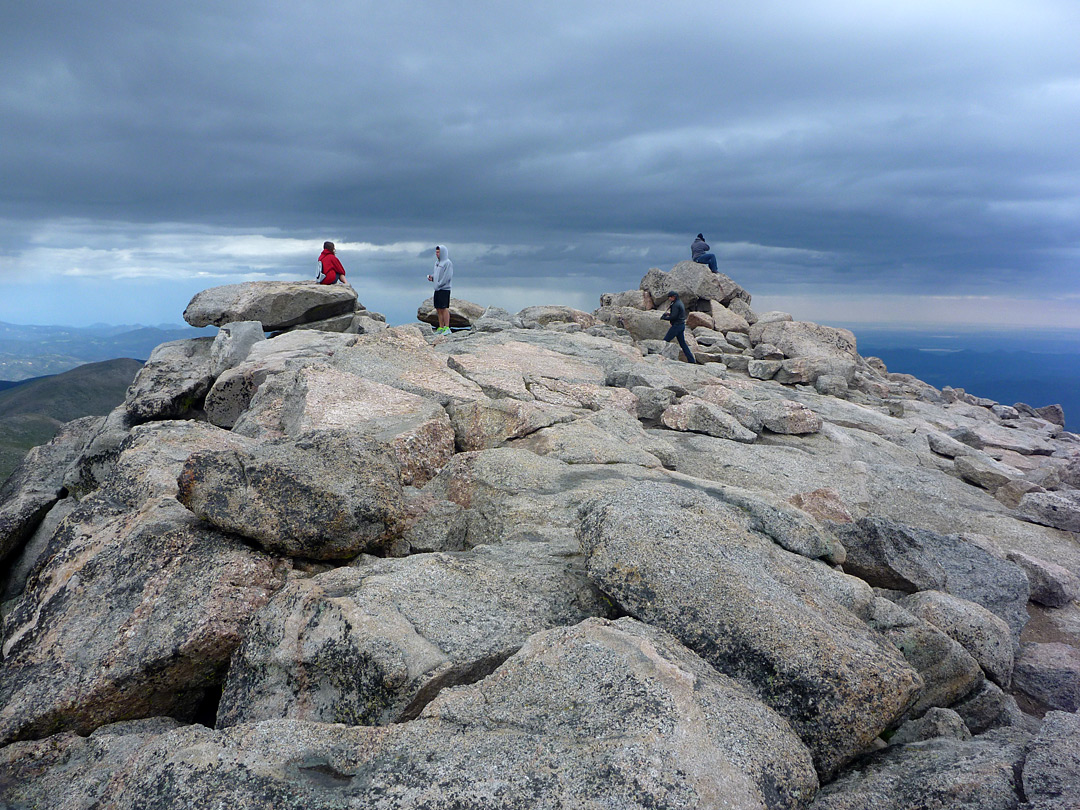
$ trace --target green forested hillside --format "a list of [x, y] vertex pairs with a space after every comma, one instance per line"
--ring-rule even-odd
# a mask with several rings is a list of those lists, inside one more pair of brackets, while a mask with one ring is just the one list
[[63, 423], [86, 415], [105, 415], [123, 401], [127, 389], [142, 363], [137, 360], [123, 358], [86, 364], [60, 374], [27, 380], [0, 393], [0, 482], [9, 475], [30, 448], [49, 441]]

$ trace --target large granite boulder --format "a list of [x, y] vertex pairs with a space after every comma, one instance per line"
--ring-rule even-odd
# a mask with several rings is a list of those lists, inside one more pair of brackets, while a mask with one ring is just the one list
[[596, 319], [589, 313], [566, 306], [549, 305], [528, 306], [517, 313], [517, 317], [524, 324], [534, 323], [544, 326], [557, 323], [574, 323], [586, 329], [595, 325]]
[[265, 331], [277, 331], [292, 326], [353, 312], [357, 302], [356, 292], [347, 284], [322, 285], [312, 281], [296, 282], [272, 281], [259, 281], [211, 288], [196, 294], [185, 309], [184, 319], [193, 326], [200, 327], [210, 325], [221, 326], [238, 321], [259, 321]]
[[[503, 808], [614, 807], [636, 810], [675, 807], [698, 810], [728, 806], [752, 810], [795, 810], [807, 806], [818, 784], [806, 750], [781, 718], [662, 632], [625, 618], [615, 622], [593, 619], [579, 625], [537, 633], [493, 674], [478, 683], [443, 692], [414, 721], [381, 728], [349, 727], [291, 720], [270, 721], [217, 731], [195, 725], [163, 733], [147, 745], [143, 739], [126, 742], [131, 754], [122, 767], [111, 767], [114, 755], [93, 795], [101, 805], [122, 810], [163, 810], [176, 807], [297, 808], [324, 810], [358, 807], [442, 810], [467, 807]], [[65, 800], [57, 773], [66, 761], [54, 756], [41, 761], [40, 801]], [[24, 778], [0, 780], [1, 796], [34, 795], [24, 768], [17, 771]]]
[[155, 348], [145, 365], [136, 376], [127, 393], [125, 405], [129, 417], [134, 423], [157, 419], [183, 418], [200, 407], [214, 380], [211, 358], [211, 349], [215, 342], [214, 338], [205, 337], [164, 343]]
[[924, 684], [898, 651], [801, 571], [801, 558], [784, 551], [756, 530], [741, 510], [689, 488], [639, 483], [597, 499], [585, 508], [580, 537], [591, 577], [603, 591], [632, 616], [667, 630], [721, 671], [733, 677], [787, 719], [811, 751], [819, 774], [830, 775], [863, 751], [913, 704]]
[[312, 432], [298, 438], [268, 441], [239, 450], [203, 451], [192, 454], [184, 464], [178, 480], [178, 500], [198, 517], [222, 530], [250, 538], [273, 553], [316, 559], [345, 559], [366, 551], [378, 551], [401, 532], [403, 518], [400, 472], [393, 454], [386, 446], [342, 429]]
[[296, 437], [315, 431], [344, 430], [390, 446], [402, 472], [402, 484], [409, 486], [423, 484], [448, 462], [454, 451], [454, 430], [446, 411], [435, 402], [411, 393], [341, 371], [324, 363], [302, 366], [270, 377], [260, 386], [249, 405], [233, 427], [234, 433], [261, 439]]
[[588, 617], [607, 615], [611, 608], [586, 578], [581, 557], [570, 557], [547, 544], [522, 543], [505, 546], [488, 546], [458, 554], [421, 554], [402, 559], [365, 558], [353, 566], [290, 582], [256, 617], [231, 664], [218, 713], [218, 728], [267, 719], [291, 718], [352, 725], [383, 725], [413, 718], [444, 688], [476, 681], [488, 675], [537, 631], [576, 623]]
[[1023, 792], [1027, 799], [1031, 810], [1065, 810], [1070, 807], [1080, 806], [1080, 714], [1051, 711], [1046, 714], [1041, 728], [1028, 747], [1022, 775]]
[[650, 269], [641, 282], [640, 289], [650, 295], [653, 301], [659, 303], [665, 301], [669, 291], [675, 290], [687, 306], [691, 307], [699, 301], [715, 301], [726, 305], [736, 298], [740, 298], [749, 303], [750, 295], [729, 277], [723, 274], [711, 272], [708, 266], [691, 261], [684, 261], [675, 265], [670, 272], [664, 272], [656, 268]]

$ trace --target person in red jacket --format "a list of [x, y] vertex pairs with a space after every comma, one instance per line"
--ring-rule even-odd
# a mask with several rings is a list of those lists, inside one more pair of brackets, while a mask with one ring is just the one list
[[343, 266], [336, 256], [334, 243], [328, 241], [324, 243], [323, 250], [318, 260], [319, 270], [317, 279], [318, 283], [329, 285], [337, 283], [347, 283]]

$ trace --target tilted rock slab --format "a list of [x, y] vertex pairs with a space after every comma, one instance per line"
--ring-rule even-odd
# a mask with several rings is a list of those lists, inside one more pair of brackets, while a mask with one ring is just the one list
[[575, 415], [563, 406], [523, 401], [512, 398], [490, 399], [483, 397], [473, 401], [450, 406], [449, 411], [457, 449], [465, 452], [482, 450], [501, 446], [509, 440], [523, 437], [556, 423], [573, 421]]
[[645, 485], [624, 487], [618, 494], [597, 499], [585, 511], [580, 536], [590, 573], [599, 587], [632, 616], [666, 629], [724, 673], [735, 678], [786, 718], [810, 750], [819, 773], [827, 776], [861, 752], [915, 702], [923, 682], [898, 651], [786, 561], [788, 554], [748, 527], [745, 517], [732, 507], [685, 487]]
[[752, 444], [757, 438], [757, 434], [743, 426], [738, 419], [719, 406], [695, 397], [688, 397], [668, 407], [660, 417], [661, 423], [673, 430], [701, 433], [717, 438]]
[[299, 324], [319, 320], [354, 311], [357, 300], [356, 292], [347, 284], [323, 285], [311, 281], [303, 282], [259, 281], [211, 288], [196, 294], [191, 300], [184, 312], [184, 320], [196, 327], [211, 325], [220, 326], [237, 321], [259, 321], [265, 331], [275, 331]]
[[1016, 731], [1000, 730], [966, 741], [949, 738], [939, 738], [911, 745], [896, 745], [873, 755], [858, 766], [823, 788], [817, 799], [810, 805], [810, 810], [913, 810], [917, 808], [968, 808], [982, 810], [1013, 810], [1019, 806], [1019, 770], [1023, 762], [1026, 737]]
[[120, 507], [104, 493], [90, 495], [61, 525], [52, 540], [43, 566], [33, 573], [22, 596], [4, 617], [3, 667], [0, 671], [0, 742], [39, 737], [69, 729], [85, 735], [104, 723], [161, 714], [191, 719], [208, 690], [214, 689], [249, 617], [283, 584], [283, 565], [237, 540], [200, 524], [173, 499], [162, 495], [136, 510]]
[[509, 546], [489, 546], [459, 554], [423, 554], [401, 559], [366, 559], [355, 567], [339, 568], [308, 579], [294, 580], [263, 609], [249, 628], [246, 639], [233, 658], [218, 713], [218, 728], [254, 721], [289, 718], [350, 725], [384, 725], [415, 717], [442, 689], [484, 678], [518, 649], [532, 633], [608, 614], [611, 607], [587, 579], [581, 557], [568, 557], [546, 544], [521, 543]]
[[277, 440], [258, 444], [247, 450], [203, 451], [193, 454], [184, 465], [178, 480], [178, 500], [200, 518], [223, 530], [250, 538], [274, 553], [317, 559], [346, 559], [364, 551], [374, 551], [400, 533], [404, 519], [399, 469], [390, 448], [344, 430], [314, 432], [295, 439]]
[[575, 323], [584, 328], [592, 327], [596, 323], [596, 319], [591, 314], [568, 306], [554, 305], [540, 305], [527, 307], [518, 312], [516, 317], [523, 323], [535, 322], [543, 326], [555, 323]]
[[1015, 551], [1008, 554], [1007, 558], [1021, 567], [1027, 576], [1031, 587], [1030, 600], [1041, 605], [1052, 607], [1060, 607], [1068, 604], [1080, 597], [1080, 578], [1061, 566]]
[[143, 368], [138, 372], [126, 395], [125, 406], [129, 417], [134, 423], [158, 419], [182, 418], [200, 406], [214, 379], [210, 354], [215, 338], [203, 337], [164, 343], [155, 348]]
[[689, 308], [698, 300], [715, 301], [726, 305], [736, 298], [740, 298], [749, 303], [751, 298], [750, 294], [730, 278], [722, 273], [712, 273], [708, 266], [691, 261], [677, 263], [668, 273], [652, 267], [640, 282], [640, 289], [648, 293], [659, 309], [666, 302], [668, 291], [675, 290]]
[[798, 810], [816, 793], [817, 781], [806, 750], [782, 719], [662, 632], [625, 618], [615, 622], [593, 619], [576, 626], [539, 633], [489, 677], [476, 684], [445, 691], [415, 721], [380, 728], [346, 727], [292, 720], [272, 721], [217, 731], [194, 725], [160, 735], [151, 745], [131, 746], [137, 751], [100, 791], [100, 805], [121, 810], [216, 806], [263, 810], [292, 807], [308, 810], [339, 810], [343, 807], [378, 807], [382, 810], [447, 810], [466, 807], [553, 810], [570, 807], [639, 810], [674, 807], [701, 810], [729, 806], [747, 810]]
[[1024, 643], [1015, 662], [1013, 686], [1016, 693], [1025, 695], [1036, 703], [1038, 707], [1074, 712], [1080, 710], [1080, 649], [1062, 642]]

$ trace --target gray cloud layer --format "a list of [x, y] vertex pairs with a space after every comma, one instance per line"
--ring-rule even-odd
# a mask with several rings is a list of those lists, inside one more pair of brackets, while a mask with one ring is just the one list
[[[1080, 294], [1080, 152], [1075, 144], [1080, 125], [1080, 7], [1073, 0], [916, 2], [623, 3], [551, 2], [528, 8], [489, 2], [372, 3], [203, 0], [165, 6], [125, 0], [103, 4], [60, 2], [17, 3], [5, 12], [0, 41], [0, 177], [0, 236], [8, 275], [18, 270], [42, 223], [71, 220], [166, 228], [165, 223], [282, 235], [317, 242], [329, 234], [372, 243], [444, 241], [520, 247], [476, 252], [469, 272], [486, 283], [584, 277], [610, 288], [625, 276], [684, 258], [692, 234], [703, 229], [733, 274], [755, 272], [764, 288], [1050, 297]], [[373, 273], [392, 273], [391, 265], [375, 261]]]

